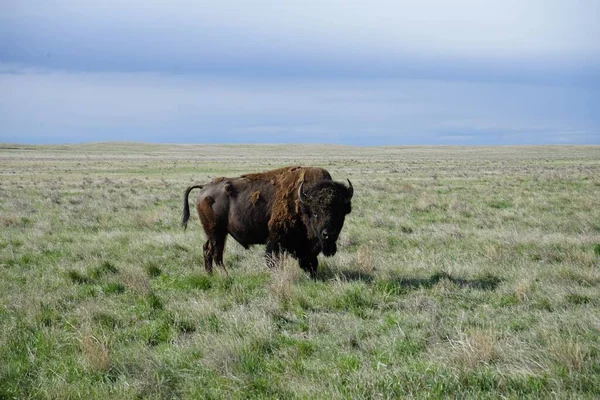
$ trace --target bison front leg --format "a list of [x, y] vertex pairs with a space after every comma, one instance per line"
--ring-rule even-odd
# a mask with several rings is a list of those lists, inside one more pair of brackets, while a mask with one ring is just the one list
[[310, 274], [311, 278], [314, 279], [316, 278], [318, 269], [318, 259], [316, 255], [309, 255], [299, 259], [299, 263], [301, 268], [302, 269]]
[[266, 245], [265, 256], [265, 260], [266, 264], [269, 269], [276, 269], [280, 263], [280, 259], [281, 255], [280, 246], [269, 240]]

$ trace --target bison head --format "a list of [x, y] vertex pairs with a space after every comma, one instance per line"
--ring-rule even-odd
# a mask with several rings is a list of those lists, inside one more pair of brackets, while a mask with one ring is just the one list
[[304, 188], [304, 182], [301, 183], [298, 192], [298, 197], [301, 211], [305, 217], [304, 220], [309, 231], [309, 235], [317, 239], [324, 256], [332, 256], [336, 253], [337, 249], [336, 241], [343, 226], [346, 215], [351, 212], [351, 199], [353, 195], [353, 187], [350, 181], [348, 180], [349, 187], [341, 183], [329, 180], [322, 180], [308, 188]]

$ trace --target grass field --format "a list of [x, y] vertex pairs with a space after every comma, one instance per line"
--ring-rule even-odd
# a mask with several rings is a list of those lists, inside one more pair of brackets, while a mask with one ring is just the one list
[[[120, 143], [61, 146], [0, 145], [0, 398], [349, 398], [507, 398], [527, 397], [594, 398], [600, 393], [600, 147], [397, 147], [369, 148], [325, 146], [181, 146]], [[350, 178], [354, 185], [353, 209], [340, 236], [337, 256], [320, 259], [318, 279], [312, 280], [289, 258], [276, 273], [266, 269], [261, 245], [247, 251], [230, 239], [224, 255], [229, 277], [218, 268], [212, 277], [205, 274], [202, 263], [203, 233], [195, 215], [186, 233], [179, 226], [183, 191], [190, 184], [293, 164], [323, 166], [339, 181]]]

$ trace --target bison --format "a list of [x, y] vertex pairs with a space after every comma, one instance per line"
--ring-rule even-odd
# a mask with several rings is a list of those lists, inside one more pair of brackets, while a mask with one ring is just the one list
[[318, 254], [322, 252], [326, 256], [333, 256], [337, 250], [336, 242], [345, 221], [345, 216], [351, 212], [351, 201], [353, 194], [353, 185], [348, 179], [348, 185], [333, 181], [329, 172], [321, 168], [295, 166], [260, 173], [248, 174], [233, 178], [217, 178], [208, 184], [190, 186], [185, 190], [181, 225], [186, 229], [190, 214], [188, 200], [189, 193], [194, 189], [201, 189], [196, 201], [196, 208], [207, 239], [203, 246], [205, 271], [212, 273], [213, 261], [227, 272], [222, 262], [227, 233], [246, 249], [253, 244], [266, 244], [266, 263], [269, 268], [274, 268], [277, 260], [285, 251], [297, 259], [301, 268], [306, 271], [314, 278], [317, 272]]

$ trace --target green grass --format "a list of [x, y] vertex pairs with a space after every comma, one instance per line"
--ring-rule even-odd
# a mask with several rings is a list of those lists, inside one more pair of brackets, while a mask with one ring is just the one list
[[[600, 389], [600, 150], [598, 146], [500, 147], [411, 147], [150, 145], [131, 143], [104, 143], [67, 146], [0, 146], [0, 398], [407, 398], [595, 398]], [[195, 215], [186, 233], [179, 226], [183, 190], [190, 184], [293, 164], [325, 166], [337, 180], [351, 179], [355, 188], [352, 211], [340, 236], [338, 255], [321, 259], [316, 280], [311, 279], [287, 258], [277, 271], [265, 268], [262, 245], [246, 251], [229, 237], [224, 257], [230, 275], [217, 268], [211, 277], [204, 272], [201, 253], [204, 236]]]

